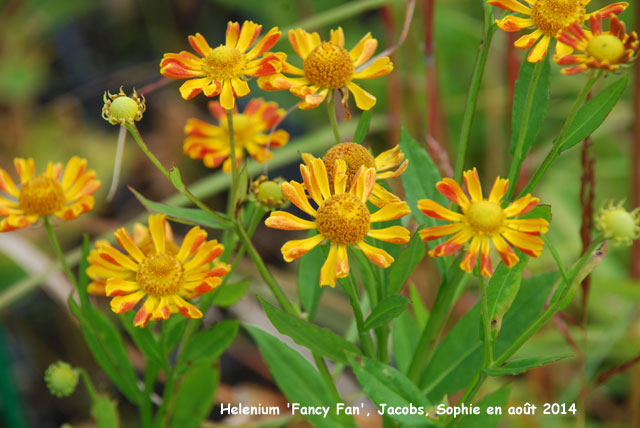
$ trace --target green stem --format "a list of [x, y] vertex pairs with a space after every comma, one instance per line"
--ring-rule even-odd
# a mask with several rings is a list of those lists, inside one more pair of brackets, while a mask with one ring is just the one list
[[531, 83], [528, 89], [524, 104], [523, 115], [517, 142], [516, 143], [514, 153], [508, 174], [509, 186], [506, 196], [510, 200], [513, 194], [524, 158], [524, 144], [527, 134], [528, 124], [531, 111], [533, 105], [533, 101], [539, 79], [545, 63], [544, 61], [539, 61], [535, 66], [532, 77]]
[[166, 178], [170, 180], [170, 176], [168, 171], [157, 158], [150, 150], [142, 138], [135, 124], [125, 124], [125, 126], [143, 152]]
[[153, 366], [147, 361], [144, 377], [144, 382], [145, 388], [142, 402], [140, 406], [140, 413], [142, 426], [146, 428], [151, 426], [152, 418], [152, 408], [151, 395], [154, 389], [154, 384], [158, 371], [157, 367]]
[[229, 198], [227, 214], [231, 217], [233, 217], [233, 210], [235, 210], [236, 195], [238, 184], [238, 175], [235, 142], [235, 137], [233, 123], [233, 110], [226, 110], [227, 116], [228, 131], [230, 154], [231, 164], [232, 184]]
[[332, 376], [324, 360], [319, 354], [313, 353], [313, 357], [317, 367], [319, 371], [335, 400], [338, 402], [342, 401], [339, 393], [336, 387]]
[[497, 28], [493, 21], [493, 16], [492, 7], [486, 2], [484, 2], [484, 24], [483, 37], [480, 46], [479, 46], [466, 104], [461, 131], [457, 148], [457, 154], [454, 177], [456, 181], [460, 182], [461, 180], [468, 149], [468, 145], [470, 137], [473, 120], [476, 108], [478, 95], [492, 38]]
[[336, 144], [341, 144], [341, 140], [338, 127], [335, 110], [334, 96], [335, 90], [329, 90], [331, 91], [327, 98], [326, 104], [327, 106], [327, 110], [332, 128], [335, 140], [336, 140]]
[[64, 271], [69, 279], [76, 289], [78, 288], [78, 283], [75, 275], [74, 275], [66, 261], [64, 254], [62, 251], [56, 236], [51, 225], [49, 220], [49, 216], [44, 216], [44, 225], [48, 235], [48, 237], [56, 255], [59, 260]]
[[597, 81], [602, 75], [602, 73], [598, 73], [591, 76], [576, 99], [569, 114], [566, 119], [557, 138], [555, 140], [552, 148], [525, 187], [520, 193], [518, 197], [525, 195], [532, 192], [553, 162], [561, 152], [564, 137], [580, 108], [584, 103], [589, 93]]
[[342, 282], [343, 286], [349, 297], [350, 302], [354, 315], [361, 343], [366, 355], [371, 358], [375, 358], [375, 352], [373, 342], [367, 330], [364, 329], [364, 321], [363, 314], [358, 295], [351, 273], [346, 278], [346, 280]]
[[481, 300], [481, 313], [484, 337], [483, 338], [483, 367], [489, 367], [493, 361], [493, 344], [491, 330], [491, 323], [489, 315], [487, 297], [486, 282], [484, 278], [480, 278]]
[[570, 284], [570, 280], [567, 272], [563, 264], [560, 256], [557, 250], [551, 241], [546, 235], [540, 236], [547, 246], [550, 251], [552, 255], [565, 284], [568, 286]]
[[98, 394], [88, 374], [85, 370], [81, 368], [77, 368], [76, 370], [78, 371], [89, 393], [89, 395], [92, 401], [94, 401], [98, 398]]
[[258, 271], [265, 282], [282, 308], [282, 309], [291, 314], [298, 316], [301, 314], [300, 309], [293, 305], [288, 299], [281, 289], [279, 285], [266, 266], [264, 262], [252, 243], [250, 238], [247, 234], [242, 225], [236, 222], [235, 230], [248, 254], [252, 260]]
[[418, 382], [431, 358], [441, 335], [445, 322], [449, 315], [458, 288], [467, 274], [458, 267], [457, 260], [450, 269], [447, 276], [448, 280], [441, 285], [434, 303], [432, 312], [423, 331], [419, 342], [414, 353], [408, 372], [408, 376], [413, 382]]

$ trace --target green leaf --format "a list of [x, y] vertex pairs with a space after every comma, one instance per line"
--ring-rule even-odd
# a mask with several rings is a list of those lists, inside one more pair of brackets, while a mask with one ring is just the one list
[[582, 106], [571, 123], [560, 145], [561, 152], [569, 149], [581, 142], [595, 131], [604, 121], [618, 101], [625, 89], [628, 79], [628, 75], [626, 75], [605, 89]]
[[186, 190], [186, 186], [184, 184], [182, 180], [181, 174], [178, 168], [174, 166], [169, 170], [169, 178], [172, 183], [176, 189], [182, 192]]
[[258, 298], [267, 316], [276, 329], [282, 334], [291, 337], [298, 344], [307, 348], [316, 353], [326, 357], [336, 362], [347, 363], [344, 350], [356, 353], [360, 353], [359, 349], [354, 345], [326, 328], [322, 328], [284, 312], [259, 297]]
[[550, 65], [548, 57], [546, 57], [535, 88], [533, 95], [532, 103], [526, 130], [522, 129], [526, 99], [533, 83], [534, 70], [538, 64], [524, 61], [520, 69], [515, 86], [513, 98], [512, 118], [511, 153], [513, 156], [518, 141], [520, 137], [521, 132], [525, 132], [523, 144], [522, 158], [518, 161], [521, 163], [529, 152], [540, 129], [546, 113], [549, 101], [550, 91]]
[[250, 281], [247, 279], [237, 283], [223, 284], [214, 290], [213, 305], [220, 307], [228, 307], [237, 303], [244, 295]]
[[501, 367], [492, 369], [488, 368], [484, 370], [488, 375], [493, 376], [514, 375], [518, 375], [532, 369], [574, 356], [571, 352], [563, 354], [549, 357], [535, 357], [519, 359], [508, 362], [502, 365]]
[[90, 240], [88, 235], [84, 234], [83, 237], [82, 249], [82, 253], [79, 265], [78, 284], [77, 291], [79, 296], [81, 307], [91, 305], [88, 298], [87, 287], [91, 283], [86, 271], [89, 265], [88, 259], [90, 252]]
[[[482, 364], [482, 342], [480, 324], [480, 309], [477, 303], [471, 310], [467, 312], [449, 332], [437, 349], [422, 378], [419, 385], [431, 401], [437, 402], [441, 400], [444, 395], [450, 395], [466, 386], [480, 369]], [[557, 273], [550, 273], [522, 280], [518, 294], [503, 319], [503, 325], [495, 345], [495, 355], [499, 355], [524, 332], [539, 315], [545, 304]]]
[[378, 303], [364, 323], [364, 330], [385, 326], [392, 320], [398, 316], [404, 311], [405, 311], [409, 303], [408, 299], [399, 295], [388, 296]]
[[135, 316], [135, 311], [129, 311], [119, 317], [125, 329], [139, 350], [143, 352], [145, 356], [154, 360], [159, 365], [163, 368], [166, 364], [158, 343], [151, 330], [146, 328], [138, 328], [133, 325], [133, 321]]
[[391, 339], [392, 353], [394, 361], [398, 368], [403, 374], [407, 374], [411, 362], [412, 356], [416, 349], [421, 332], [421, 329], [418, 324], [413, 318], [409, 311], [405, 311], [397, 318], [392, 323]]
[[500, 331], [502, 323], [502, 318], [513, 302], [518, 292], [522, 278], [522, 273], [528, 261], [528, 257], [520, 254], [520, 261], [514, 266], [510, 268], [501, 262], [489, 281], [487, 288], [487, 302], [489, 317], [492, 327]]
[[[317, 246], [306, 253], [300, 260], [298, 271], [298, 292], [300, 301], [308, 315], [308, 319], [312, 320], [315, 314], [323, 289], [320, 285], [320, 274], [322, 266], [326, 259], [326, 255], [324, 254], [324, 250], [321, 246]], [[316, 235], [315, 231], [310, 231], [306, 236], [309, 237]]]
[[364, 141], [368, 132], [371, 119], [372, 110], [366, 110], [362, 112], [359, 120], [354, 134], [353, 141], [360, 144]]
[[150, 201], [133, 189], [129, 188], [136, 198], [150, 211], [164, 213], [171, 219], [177, 222], [193, 225], [194, 224], [213, 229], [226, 229], [232, 227], [232, 223], [225, 218], [222, 214], [218, 214], [218, 217], [214, 217], [207, 213], [199, 209], [189, 208], [175, 207], [156, 202]]
[[104, 315], [91, 306], [80, 308], [71, 295], [68, 301], [71, 311], [81, 323], [81, 328], [86, 342], [97, 362], [126, 398], [134, 404], [138, 404], [140, 399], [140, 392], [137, 386], [137, 379], [127, 352], [120, 334]]
[[413, 308], [413, 312], [416, 318], [418, 325], [423, 329], [426, 325], [428, 320], [429, 314], [428, 310], [424, 304], [422, 297], [412, 281], [409, 288], [409, 294], [411, 302], [411, 307]]
[[174, 411], [170, 426], [172, 428], [198, 428], [203, 420], [208, 416], [215, 402], [215, 394], [219, 381], [219, 369], [217, 365], [216, 357], [205, 362], [192, 367], [183, 377], [177, 388], [177, 394], [175, 402]]
[[[396, 369], [390, 366], [363, 356], [348, 354], [349, 362], [357, 379], [366, 394], [380, 410], [384, 411], [389, 418], [408, 425], [418, 427], [435, 425], [434, 421], [425, 416], [430, 406], [429, 402], [415, 385], [404, 375]], [[423, 414], [388, 414], [388, 407], [415, 408], [421, 410]]]
[[408, 246], [402, 250], [398, 257], [390, 267], [388, 291], [389, 294], [395, 294], [401, 291], [408, 278], [414, 271], [418, 264], [424, 257], [426, 253], [425, 244], [420, 238], [418, 231], [416, 231], [413, 236], [412, 236]]
[[215, 325], [200, 332], [189, 341], [184, 350], [184, 357], [182, 361], [182, 365], [179, 370], [183, 370], [187, 367], [194, 366], [216, 359], [226, 350], [236, 337], [238, 330], [238, 322], [234, 320], [217, 322]]
[[95, 421], [97, 428], [119, 428], [120, 426], [119, 416], [116, 401], [111, 399], [107, 395], [98, 394], [91, 406], [91, 414]]
[[[300, 403], [301, 406], [321, 406], [335, 408], [336, 402], [316, 369], [303, 357], [293, 349], [268, 333], [257, 327], [244, 324], [243, 326], [255, 340], [266, 363], [278, 387], [291, 402]], [[304, 416], [315, 426], [321, 428], [337, 428], [347, 426], [351, 427], [355, 425], [352, 419], [348, 417], [330, 412], [326, 419], [321, 415], [310, 415]]]
[[[419, 224], [424, 224], [429, 227], [438, 225], [437, 220], [425, 215], [417, 208], [418, 200], [423, 199], [430, 199], [447, 207], [448, 203], [436, 188], [436, 185], [441, 179], [439, 171], [427, 153], [413, 137], [403, 128], [401, 133], [400, 148], [405, 155], [409, 162], [407, 170], [401, 176], [402, 183], [405, 191], [408, 205]], [[436, 260], [441, 273], [446, 272], [444, 261], [441, 257]], [[437, 245], [437, 241], [433, 241], [427, 245], [433, 246]]]
[[[477, 405], [480, 409], [480, 414], [476, 415], [467, 415], [463, 416], [457, 428], [476, 428], [480, 427], [485, 428], [494, 428], [498, 426], [502, 414], [506, 412], [505, 406], [506, 407], [511, 385], [507, 384], [498, 390], [484, 397]], [[490, 408], [499, 408], [503, 410], [498, 414], [489, 414], [488, 409]]]

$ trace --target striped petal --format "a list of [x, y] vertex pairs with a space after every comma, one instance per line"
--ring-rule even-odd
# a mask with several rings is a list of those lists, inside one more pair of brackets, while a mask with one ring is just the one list
[[193, 98], [202, 92], [203, 88], [210, 84], [211, 79], [207, 77], [196, 79], [191, 79], [186, 81], [180, 86], [179, 90], [181, 95], [183, 99], [188, 100]]
[[452, 234], [461, 231], [464, 227], [464, 223], [454, 223], [450, 224], [431, 227], [419, 231], [420, 238], [424, 241], [429, 241], [438, 239]]
[[343, 245], [338, 245], [336, 267], [336, 278], [343, 278], [348, 276], [350, 270], [347, 252], [347, 246]]
[[309, 195], [315, 202], [319, 206], [322, 204], [323, 200], [321, 191], [318, 182], [312, 178], [310, 170], [311, 165], [306, 165], [300, 164], [300, 170], [302, 178]]
[[471, 201], [474, 202], [482, 201], [483, 199], [482, 189], [481, 186], [476, 168], [472, 170], [465, 171], [463, 175], [466, 187], [471, 197]]
[[444, 178], [443, 180], [437, 183], [436, 187], [440, 192], [442, 194], [454, 203], [459, 206], [465, 211], [470, 205], [469, 201], [467, 197], [458, 183], [454, 180], [450, 178]]
[[540, 218], [534, 219], [512, 219], [506, 220], [506, 226], [510, 229], [526, 233], [539, 235], [547, 233], [549, 224], [547, 220]]
[[511, 267], [516, 264], [519, 260], [518, 256], [515, 253], [511, 248], [500, 235], [496, 235], [491, 238], [493, 243], [497, 250], [503, 262], [506, 266]]
[[114, 297], [110, 302], [110, 304], [112, 311], [118, 314], [121, 314], [130, 310], [137, 305], [138, 302], [146, 295], [144, 291], [140, 290], [139, 291], [126, 295]]
[[496, 7], [503, 9], [508, 10], [526, 15], [528, 15], [531, 13], [531, 9], [528, 7], [515, 0], [489, 0], [488, 3]]
[[199, 33], [197, 33], [188, 37], [188, 40], [193, 49], [201, 55], [202, 57], [206, 57], [212, 50], [205, 38]]
[[508, 179], [504, 179], [497, 177], [495, 181], [489, 196], [489, 201], [493, 202], [499, 205], [508, 188], [509, 181]]
[[490, 251], [489, 238], [485, 236], [482, 240], [480, 252], [481, 252], [480, 270], [482, 275], [487, 277], [491, 277], [493, 273], [492, 265], [490, 255]]
[[21, 184], [23, 185], [34, 177], [35, 173], [35, 164], [33, 158], [26, 158], [28, 159], [20, 158], [14, 158], [14, 166], [18, 174]]
[[518, 199], [509, 205], [504, 211], [506, 217], [510, 217], [519, 216], [525, 214], [530, 211], [538, 205], [539, 199], [529, 194], [525, 196]]
[[98, 254], [104, 259], [109, 262], [135, 272], [139, 271], [138, 270], [138, 264], [134, 262], [131, 258], [122, 253], [118, 250], [110, 246], [105, 246], [98, 249]]
[[149, 320], [150, 320], [159, 303], [159, 299], [150, 295], [149, 295], [140, 309], [139, 309], [134, 318], [134, 326], [144, 328]]
[[444, 207], [438, 203], [430, 199], [422, 199], [418, 201], [418, 209], [426, 215], [433, 218], [451, 221], [462, 221], [463, 215], [459, 213], [454, 212]]
[[410, 233], [406, 228], [396, 225], [381, 229], [370, 229], [367, 235], [368, 236], [375, 239], [396, 244], [403, 244], [409, 242], [410, 238]]
[[465, 255], [464, 256], [459, 266], [464, 271], [471, 273], [476, 263], [476, 262], [482, 239], [478, 236], [474, 236]]
[[286, 262], [290, 262], [295, 259], [300, 257], [315, 247], [319, 244], [324, 240], [324, 236], [319, 234], [312, 237], [300, 240], [292, 240], [285, 243], [282, 248], [281, 251]]
[[264, 223], [269, 227], [284, 230], [307, 230], [316, 228], [316, 223], [311, 221], [304, 220], [290, 213], [282, 211], [276, 211], [271, 213], [270, 217]]
[[367, 202], [376, 184], [376, 173], [374, 168], [365, 168], [361, 166], [358, 172], [354, 175], [350, 193], [360, 199], [363, 203]]
[[119, 296], [130, 294], [140, 290], [140, 287], [138, 283], [134, 281], [129, 281], [118, 277], [109, 278], [106, 282], [105, 289], [106, 296], [110, 297]]
[[402, 217], [410, 213], [410, 209], [404, 200], [399, 202], [395, 202], [389, 203], [385, 205], [380, 209], [374, 213], [370, 217], [370, 223], [380, 222], [394, 220]]
[[314, 217], [318, 214], [316, 211], [310, 204], [305, 194], [304, 188], [301, 184], [294, 181], [287, 183], [283, 183], [281, 189], [283, 193], [287, 198], [291, 202], [297, 207], [308, 214]]
[[525, 35], [520, 37], [519, 39], [514, 42], [514, 46], [521, 49], [528, 49], [532, 47], [535, 43], [543, 34], [542, 30], [537, 29], [531, 33]]
[[386, 268], [394, 261], [394, 258], [385, 251], [376, 247], [370, 245], [363, 241], [361, 241], [356, 244], [363, 252], [366, 256], [370, 260], [379, 267]]
[[328, 177], [326, 168], [322, 160], [317, 158], [312, 160], [312, 162], [310, 166], [311, 180], [316, 183], [321, 193], [323, 200], [329, 199], [331, 196], [331, 191], [329, 185]]
[[133, 241], [133, 240], [129, 233], [123, 228], [121, 228], [116, 231], [114, 235], [116, 239], [122, 248], [132, 257], [136, 260], [136, 262], [140, 263], [145, 259], [145, 255], [142, 252]]
[[455, 235], [443, 243], [437, 246], [428, 253], [433, 257], [439, 257], [446, 256], [452, 254], [460, 249], [468, 240], [472, 238], [473, 232], [468, 228], [464, 228]]
[[534, 22], [531, 18], [521, 18], [513, 15], [509, 15], [496, 21], [498, 27], [507, 32], [513, 32], [528, 28], [536, 24]]
[[533, 257], [539, 257], [543, 249], [544, 243], [539, 237], [531, 234], [505, 229], [501, 234], [509, 243], [524, 253]]
[[231, 83], [235, 96], [240, 97], [242, 97], [250, 93], [250, 90], [247, 82], [238, 78], [233, 78], [235, 79], [231, 79]]
[[178, 310], [184, 317], [189, 318], [202, 318], [203, 315], [201, 311], [193, 305], [179, 296], [175, 295], [170, 297], [172, 302], [176, 306]]
[[152, 319], [157, 320], [164, 320], [168, 319], [171, 313], [168, 297], [161, 297], [155, 309], [152, 314]]
[[207, 236], [207, 232], [196, 226], [191, 229], [185, 236], [180, 248], [176, 256], [180, 261], [184, 261], [195, 253], [201, 246], [206, 240]]
[[545, 35], [530, 51], [528, 55], [527, 60], [532, 63], [539, 62], [546, 56], [551, 39], [549, 35]]

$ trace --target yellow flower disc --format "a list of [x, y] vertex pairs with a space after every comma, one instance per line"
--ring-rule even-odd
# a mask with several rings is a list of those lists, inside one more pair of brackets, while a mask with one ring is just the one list
[[587, 52], [600, 61], [607, 61], [612, 64], [617, 63], [620, 58], [625, 54], [625, 48], [623, 42], [616, 36], [609, 34], [602, 34], [595, 37], [588, 43]]
[[64, 192], [59, 182], [52, 178], [41, 176], [36, 176], [24, 184], [20, 190], [19, 203], [20, 209], [27, 215], [34, 215], [38, 216], [49, 215], [63, 208], [65, 201]]
[[241, 75], [244, 69], [246, 62], [245, 56], [236, 48], [229, 46], [221, 45], [210, 52], [204, 60], [202, 68], [210, 78], [221, 81], [235, 78]]
[[583, 22], [585, 17], [586, 11], [579, 0], [538, 0], [532, 7], [531, 15], [536, 27], [545, 34], [555, 38], [559, 32], [563, 30], [575, 21]]
[[324, 42], [311, 51], [304, 61], [304, 77], [317, 86], [323, 88], [331, 88], [336, 89], [345, 87], [349, 83], [354, 72], [354, 65], [348, 51], [341, 47], [328, 42]]
[[361, 241], [366, 237], [369, 230], [370, 218], [370, 214], [365, 204], [358, 198], [350, 194], [337, 194], [326, 200], [318, 209], [316, 221], [317, 229], [322, 235], [333, 243], [344, 245], [350, 245]]
[[173, 295], [179, 292], [182, 285], [184, 277], [184, 268], [178, 259], [170, 254], [162, 253], [148, 256], [141, 264], [137, 273], [136, 280], [145, 293], [158, 297]]
[[477, 233], [489, 235], [497, 233], [504, 223], [505, 216], [503, 210], [499, 204], [486, 200], [473, 202], [466, 212], [465, 215], [465, 219], [468, 225]]
[[333, 174], [335, 162], [340, 159], [344, 160], [347, 166], [347, 180], [346, 189], [350, 188], [353, 178], [362, 165], [366, 168], [375, 168], [375, 161], [373, 157], [366, 148], [359, 144], [351, 142], [334, 145], [325, 155], [323, 159], [328, 174], [330, 187], [333, 187]]

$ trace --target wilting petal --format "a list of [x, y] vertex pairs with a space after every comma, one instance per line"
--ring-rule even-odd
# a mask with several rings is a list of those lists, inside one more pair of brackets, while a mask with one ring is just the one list
[[297, 207], [308, 214], [315, 217], [317, 214], [316, 210], [311, 206], [305, 194], [304, 189], [301, 184], [294, 181], [287, 183], [282, 183], [281, 189], [283, 193], [287, 198], [291, 202]]
[[353, 76], [354, 79], [368, 79], [380, 77], [384, 76], [390, 73], [393, 69], [393, 64], [389, 57], [382, 57], [376, 59], [373, 63], [366, 68], [360, 71], [356, 72]]

